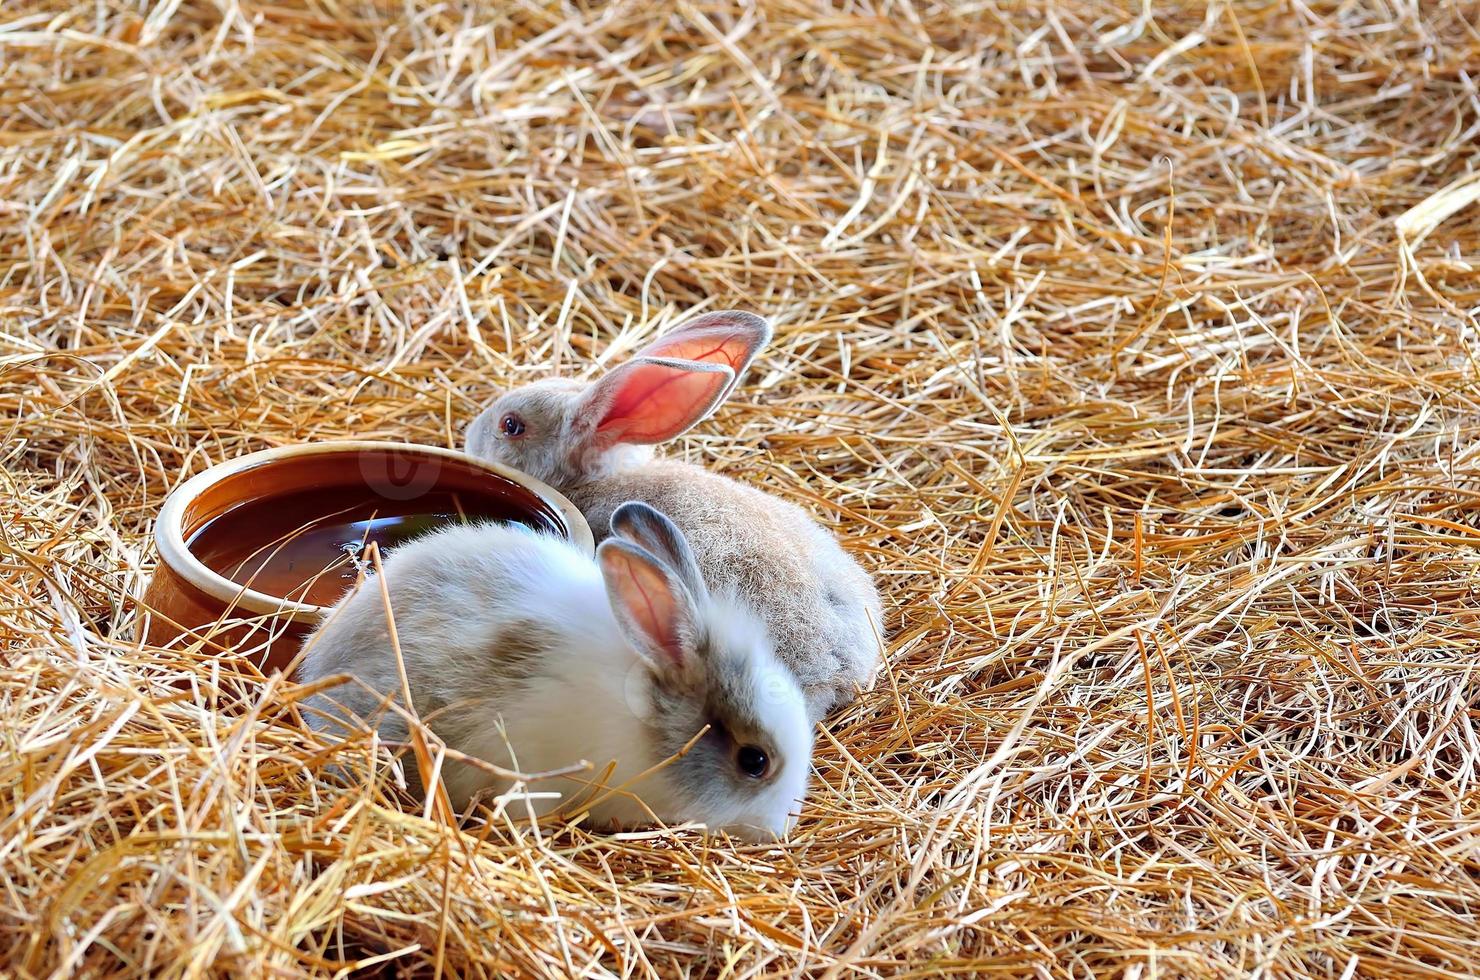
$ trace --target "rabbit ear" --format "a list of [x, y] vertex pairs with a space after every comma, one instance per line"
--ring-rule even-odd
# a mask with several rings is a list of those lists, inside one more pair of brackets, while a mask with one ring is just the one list
[[630, 501], [621, 505], [611, 514], [610, 523], [612, 535], [631, 541], [655, 555], [676, 573], [695, 600], [702, 603], [707, 599], [708, 593], [699, 564], [682, 531], [665, 515], [648, 504], [638, 501]]
[[577, 408], [577, 422], [588, 430], [585, 438], [588, 448], [603, 449], [619, 443], [650, 445], [672, 439], [711, 414], [733, 381], [731, 369], [719, 364], [641, 357], [621, 365], [592, 385]]
[[741, 311], [727, 310], [704, 314], [688, 321], [654, 341], [639, 352], [639, 356], [722, 364], [734, 373], [730, 385], [720, 398], [727, 397], [761, 348], [770, 342], [773, 331], [768, 321], [757, 315]]
[[625, 636], [657, 671], [667, 673], [686, 670], [697, 654], [699, 625], [693, 600], [675, 574], [650, 553], [638, 545], [620, 538], [610, 538], [599, 547], [597, 554], [612, 609]]

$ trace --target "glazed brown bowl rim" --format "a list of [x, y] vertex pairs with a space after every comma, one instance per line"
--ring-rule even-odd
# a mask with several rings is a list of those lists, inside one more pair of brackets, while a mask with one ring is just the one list
[[184, 521], [188, 506], [214, 484], [260, 465], [301, 456], [373, 451], [421, 454], [455, 460], [512, 481], [555, 508], [568, 529], [570, 541], [586, 554], [594, 554], [594, 537], [582, 513], [562, 494], [536, 478], [515, 469], [456, 450], [424, 444], [362, 440], [339, 440], [289, 445], [254, 452], [218, 463], [185, 481], [168, 494], [157, 519], [153, 534], [160, 562], [179, 574], [186, 582], [212, 598], [248, 613], [284, 617], [297, 622], [317, 621], [331, 608], [279, 597], [248, 588], [212, 570], [191, 553], [185, 539]]

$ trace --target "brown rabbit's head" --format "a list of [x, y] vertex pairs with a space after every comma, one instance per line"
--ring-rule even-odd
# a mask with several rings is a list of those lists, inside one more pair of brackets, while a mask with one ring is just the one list
[[634, 357], [595, 381], [549, 379], [522, 386], [499, 397], [468, 427], [466, 449], [475, 456], [511, 466], [559, 488], [572, 486], [642, 461], [651, 454], [651, 446], [678, 436], [709, 415], [726, 398], [758, 350], [771, 338], [771, 328], [763, 318], [739, 311], [721, 311], [696, 317], [640, 350]]

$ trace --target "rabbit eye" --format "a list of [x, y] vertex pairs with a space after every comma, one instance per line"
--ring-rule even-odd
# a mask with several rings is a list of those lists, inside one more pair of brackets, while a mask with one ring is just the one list
[[758, 747], [753, 745], [747, 745], [739, 748], [736, 759], [740, 771], [750, 778], [758, 779], [765, 776], [770, 766], [770, 762], [766, 753]]
[[516, 438], [524, 434], [526, 427], [524, 420], [516, 413], [509, 412], [503, 415], [499, 423], [499, 429], [506, 437]]

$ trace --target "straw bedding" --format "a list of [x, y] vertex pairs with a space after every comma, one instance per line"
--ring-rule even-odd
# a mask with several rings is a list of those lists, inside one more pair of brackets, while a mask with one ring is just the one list
[[[6, 3], [0, 35], [0, 419], [4, 434], [0, 599], [0, 962], [15, 975], [317, 974], [722, 976], [809, 975], [1451, 976], [1472, 973], [1480, 947], [1478, 372], [1480, 8], [1471, 1], [1212, 4], [638, 3], [32, 2]], [[517, 805], [449, 827], [402, 798], [367, 745], [334, 750], [297, 727], [291, 684], [241, 681], [229, 660], [151, 649], [133, 640], [151, 521], [168, 489], [215, 461], [272, 445], [356, 435], [448, 445], [491, 393], [518, 380], [608, 365], [694, 308], [737, 306], [774, 316], [778, 338], [732, 403], [673, 450], [805, 505], [846, 538], [888, 598], [887, 671], [819, 737], [813, 796], [785, 847], [742, 846], [684, 830], [608, 835], [527, 820]], [[356, 787], [323, 780], [333, 762], [362, 776]]]

